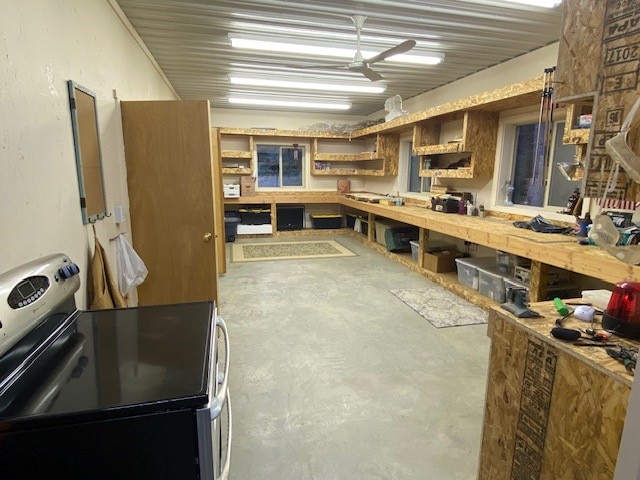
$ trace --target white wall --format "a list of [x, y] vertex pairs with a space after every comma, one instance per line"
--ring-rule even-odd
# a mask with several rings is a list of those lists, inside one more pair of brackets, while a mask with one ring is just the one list
[[[0, 161], [2, 168], [0, 179], [0, 221], [3, 227], [0, 233], [0, 273], [49, 253], [64, 252], [80, 265], [82, 276], [82, 288], [75, 298], [82, 309], [86, 306], [87, 263], [93, 249], [92, 228], [82, 225], [66, 80], [71, 79], [97, 93], [99, 122], [108, 207], [111, 212], [114, 205], [128, 206], [128, 199], [119, 107], [112, 96], [115, 88], [120, 99], [174, 99], [173, 93], [106, 0], [5, 0], [0, 22]], [[113, 270], [115, 270], [115, 251], [110, 238], [119, 233], [112, 217], [96, 223], [97, 236], [106, 249]], [[131, 231], [127, 224], [119, 231]]]
[[325, 123], [330, 125], [341, 124], [353, 125], [366, 119], [364, 117], [351, 115], [324, 113], [315, 113], [275, 111], [257, 109], [253, 110], [218, 108], [212, 104], [211, 113], [211, 122], [213, 127], [244, 128], [266, 128], [288, 130], [297, 130], [303, 127], [308, 127], [317, 123]]

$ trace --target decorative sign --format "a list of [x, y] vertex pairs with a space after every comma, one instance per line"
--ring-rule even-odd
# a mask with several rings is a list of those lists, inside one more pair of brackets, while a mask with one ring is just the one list
[[[619, 132], [623, 119], [635, 101], [639, 78], [640, 58], [640, 0], [607, 0], [602, 41], [603, 51], [600, 67], [601, 82], [594, 114], [594, 121], [589, 170], [587, 177], [585, 197], [601, 197], [610, 173], [615, 166], [605, 150], [605, 142]], [[613, 191], [607, 193], [608, 198], [623, 200], [638, 200], [638, 188], [625, 174], [621, 174]]]
[[556, 349], [537, 340], [529, 339], [522, 387], [511, 474], [511, 480], [539, 480], [541, 471], [545, 439], [558, 354]]

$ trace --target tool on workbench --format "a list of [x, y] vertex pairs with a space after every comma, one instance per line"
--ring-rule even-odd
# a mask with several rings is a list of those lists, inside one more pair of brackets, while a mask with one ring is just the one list
[[553, 300], [554, 303], [557, 311], [560, 315], [567, 316], [571, 313], [570, 309], [565, 305], [559, 297], [555, 297]]
[[[567, 328], [559, 327], [559, 326], [551, 329], [551, 335], [559, 339], [567, 341], [574, 341], [579, 339], [584, 338], [579, 330]], [[599, 332], [593, 329], [585, 329], [584, 332], [589, 335], [591, 340], [599, 342], [604, 342], [608, 341], [611, 335], [606, 332]]]
[[629, 374], [634, 375], [637, 359], [638, 352], [630, 349], [626, 347], [617, 345], [618, 350], [615, 348], [607, 348], [606, 353], [611, 357], [616, 359], [622, 363], [626, 369]]
[[527, 293], [525, 288], [507, 288], [506, 297], [506, 302], [499, 306], [519, 318], [537, 318], [542, 316], [540, 314], [528, 308], [526, 301], [526, 297]]

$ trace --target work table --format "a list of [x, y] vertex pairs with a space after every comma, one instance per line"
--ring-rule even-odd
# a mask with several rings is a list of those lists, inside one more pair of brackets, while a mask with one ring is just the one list
[[[544, 318], [520, 319], [498, 307], [491, 309], [488, 332], [492, 339], [478, 480], [505, 480], [513, 478], [525, 478], [533, 480], [581, 479], [588, 480], [612, 479], [623, 429], [633, 377], [629, 375], [623, 365], [608, 356], [603, 347], [578, 347], [551, 337], [550, 331], [558, 317], [553, 302], [543, 302], [530, 305]], [[563, 327], [584, 329], [590, 324], [570, 318], [564, 320]], [[637, 348], [639, 343], [613, 337], [609, 342], [622, 343]]]
[[497, 217], [489, 216], [484, 218], [437, 212], [423, 206], [408, 204], [401, 206], [390, 206], [354, 200], [336, 192], [285, 192], [276, 194], [264, 194], [236, 199], [225, 199], [225, 205], [262, 204], [337, 204], [351, 209], [413, 225], [429, 231], [438, 232], [467, 241], [527, 258], [542, 265], [550, 265], [602, 280], [611, 283], [616, 283], [623, 280], [640, 281], [640, 267], [627, 265], [594, 246], [578, 245], [575, 237], [557, 234], [545, 234], [515, 227], [512, 221]]

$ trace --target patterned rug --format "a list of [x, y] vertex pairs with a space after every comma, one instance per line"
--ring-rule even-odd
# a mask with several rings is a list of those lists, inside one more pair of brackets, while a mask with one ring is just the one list
[[303, 241], [274, 243], [234, 243], [232, 247], [232, 262], [243, 262], [273, 260], [294, 259], [328, 258], [353, 256], [357, 255], [336, 241], [331, 240], [329, 241]]
[[488, 323], [488, 313], [480, 308], [441, 287], [434, 286], [416, 290], [398, 289], [389, 291], [437, 328]]

